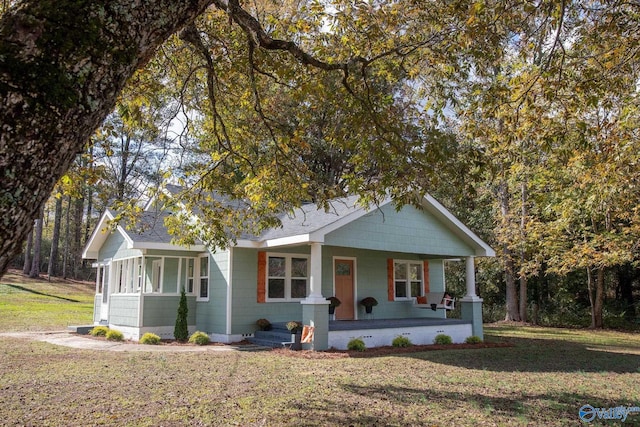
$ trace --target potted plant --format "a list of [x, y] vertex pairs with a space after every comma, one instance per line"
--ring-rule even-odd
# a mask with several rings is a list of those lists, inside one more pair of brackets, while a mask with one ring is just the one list
[[364, 306], [365, 308], [366, 313], [368, 314], [372, 313], [372, 308], [377, 305], [378, 305], [378, 303], [376, 299], [372, 297], [366, 297], [360, 301], [360, 304]]
[[330, 296], [332, 297], [325, 298], [330, 302], [329, 307], [329, 314], [332, 315], [335, 313], [335, 308], [341, 305], [341, 301], [336, 297], [334, 296]]
[[292, 343], [291, 348], [293, 350], [301, 350], [302, 346], [301, 345], [301, 337], [303, 326], [301, 322], [295, 321], [289, 321], [286, 325], [287, 329], [292, 333], [291, 339]]
[[261, 331], [267, 331], [271, 329], [271, 324], [267, 319], [261, 318], [256, 321], [256, 324]]

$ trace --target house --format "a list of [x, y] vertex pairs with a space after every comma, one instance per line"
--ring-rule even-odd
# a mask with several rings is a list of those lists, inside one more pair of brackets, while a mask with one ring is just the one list
[[[94, 260], [97, 271], [93, 321], [120, 330], [130, 339], [137, 339], [146, 332], [153, 332], [165, 338], [172, 338], [181, 288], [187, 292], [189, 331], [205, 331], [212, 340], [228, 343], [254, 337], [257, 329], [256, 321], [263, 317], [274, 323], [298, 320], [314, 328], [311, 349], [344, 348], [352, 337], [362, 337], [368, 346], [388, 345], [395, 336], [406, 335], [416, 344], [431, 343], [436, 333], [446, 333], [459, 343], [470, 335], [482, 336], [482, 301], [475, 293], [474, 257], [496, 256], [494, 250], [458, 220], [431, 196], [425, 196], [417, 207], [407, 205], [397, 211], [389, 199], [372, 208], [357, 207], [355, 196], [334, 200], [329, 211], [320, 210], [314, 205], [305, 205], [292, 215], [281, 215], [281, 227], [268, 230], [259, 236], [244, 236], [226, 250], [211, 249], [199, 244], [188, 247], [174, 245], [162, 222], [170, 212], [145, 212], [134, 230], [120, 226], [109, 232], [108, 221], [115, 217], [108, 211], [103, 214], [83, 253], [84, 258]], [[425, 296], [441, 298], [445, 291], [444, 261], [457, 258], [466, 262], [466, 295], [457, 302], [461, 307], [461, 319], [447, 319], [447, 310], [437, 301], [424, 304]], [[358, 302], [365, 297], [374, 297], [379, 303], [369, 315]], [[343, 302], [330, 317], [328, 308], [328, 296], [336, 296]]]

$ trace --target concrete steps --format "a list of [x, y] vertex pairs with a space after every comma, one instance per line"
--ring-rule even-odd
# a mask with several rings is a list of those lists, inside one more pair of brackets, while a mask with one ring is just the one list
[[286, 326], [286, 322], [272, 323], [270, 331], [257, 331], [254, 333], [254, 337], [248, 338], [248, 341], [254, 344], [274, 348], [279, 348], [290, 345], [292, 340], [292, 335]]

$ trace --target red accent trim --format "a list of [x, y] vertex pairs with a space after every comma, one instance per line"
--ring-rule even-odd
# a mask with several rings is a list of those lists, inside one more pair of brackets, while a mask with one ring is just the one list
[[429, 264], [428, 260], [424, 260], [426, 261], [423, 261], [423, 277], [424, 291], [424, 295], [428, 294], [430, 292], [429, 271]]
[[267, 256], [266, 252], [258, 252], [258, 260], [257, 277], [258, 275], [257, 284], [257, 302], [262, 303], [266, 302], [266, 272]]
[[394, 282], [394, 260], [390, 258], [388, 259], [387, 260], [387, 268], [388, 290], [388, 300], [390, 301], [394, 301], [395, 297]]

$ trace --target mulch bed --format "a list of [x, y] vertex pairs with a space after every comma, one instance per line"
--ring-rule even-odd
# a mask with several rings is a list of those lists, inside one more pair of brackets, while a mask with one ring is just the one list
[[369, 348], [362, 352], [350, 350], [343, 350], [331, 349], [324, 351], [316, 351], [306, 350], [296, 351], [288, 349], [274, 349], [272, 352], [291, 357], [314, 359], [356, 358], [365, 358], [391, 356], [403, 354], [421, 352], [441, 350], [456, 350], [473, 349], [514, 347], [514, 344], [507, 342], [486, 342], [484, 343], [472, 344], [426, 345], [414, 345], [407, 347], [398, 347], [388, 346]]

